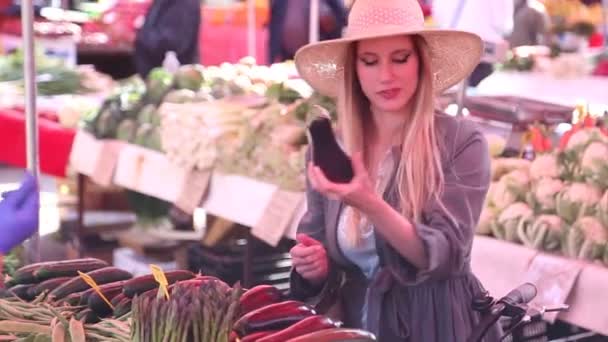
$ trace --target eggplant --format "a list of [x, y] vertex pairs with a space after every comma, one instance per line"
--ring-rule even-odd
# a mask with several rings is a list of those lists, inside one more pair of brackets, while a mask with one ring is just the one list
[[[350, 158], [339, 145], [333, 131], [331, 122], [328, 114], [318, 116], [309, 123], [308, 130], [310, 144], [312, 151], [312, 158], [313, 164], [321, 168], [327, 179], [335, 183], [349, 183], [354, 178], [354, 172]], [[322, 108], [317, 106], [324, 113], [328, 112]]]

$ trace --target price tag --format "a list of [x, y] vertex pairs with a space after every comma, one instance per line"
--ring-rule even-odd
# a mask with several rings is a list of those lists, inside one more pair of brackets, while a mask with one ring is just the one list
[[275, 247], [284, 235], [291, 222], [294, 217], [296, 211], [304, 199], [304, 194], [280, 190], [276, 190], [273, 195], [260, 219], [252, 229], [252, 234], [263, 241]]
[[[581, 263], [575, 260], [567, 260], [563, 258], [540, 253], [534, 257], [527, 270], [525, 280], [534, 284], [537, 288], [538, 294], [531, 304], [538, 308], [554, 306], [564, 304], [573, 288], [583, 267]], [[556, 313], [546, 313], [544, 316], [545, 320], [554, 323], [558, 315], [557, 311]]]
[[79, 276], [92, 288], [93, 288], [95, 292], [97, 292], [104, 301], [108, 304], [110, 308], [114, 309], [114, 307], [101, 291], [101, 290], [94, 280], [88, 275], [79, 271], [78, 272]]
[[211, 171], [209, 170], [202, 171], [196, 170], [191, 170], [186, 177], [182, 186], [182, 190], [175, 203], [175, 205], [183, 211], [189, 214], [193, 214], [196, 208], [198, 208], [208, 188], [211, 175]]
[[156, 265], [150, 265], [150, 268], [155, 280], [159, 285], [159, 290], [163, 292], [167, 300], [169, 299], [168, 284], [169, 286], [168, 281], [164, 273], [160, 267]]
[[103, 141], [101, 151], [99, 157], [92, 174], [91, 179], [98, 184], [103, 186], [107, 186], [111, 185], [115, 168], [117, 164], [119, 154], [123, 144], [118, 141]]

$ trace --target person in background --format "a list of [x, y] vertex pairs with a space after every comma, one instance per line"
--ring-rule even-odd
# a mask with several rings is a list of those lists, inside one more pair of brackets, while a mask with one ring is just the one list
[[[293, 59], [296, 51], [309, 42], [309, 30], [310, 0], [271, 0], [269, 32], [270, 32], [269, 49], [269, 64]], [[342, 0], [319, 0], [320, 11], [319, 15], [320, 23], [319, 36], [320, 40], [335, 39], [341, 36], [342, 30], [346, 23], [346, 9]]]
[[138, 30], [135, 41], [134, 61], [137, 73], [145, 78], [152, 69], [161, 66], [167, 52], [172, 51], [176, 53], [178, 61], [182, 64], [192, 64], [200, 62], [199, 53], [199, 32], [201, 21], [201, 5], [200, 0], [154, 0], [146, 15], [143, 26]]
[[513, 31], [509, 39], [511, 47], [538, 45], [547, 45], [550, 39], [548, 35], [550, 26], [550, 19], [545, 7], [540, 1], [534, 0], [515, 0], [514, 26]]
[[[504, 39], [510, 35], [513, 29], [514, 0], [433, 0], [432, 7], [433, 19], [440, 28], [445, 29], [453, 29], [466, 31], [474, 33], [480, 36], [486, 45], [486, 49], [492, 47], [506, 52], [508, 43]], [[483, 59], [473, 72], [469, 80], [469, 86], [476, 87], [480, 82], [491, 74], [494, 70], [493, 63]]]
[[38, 187], [35, 179], [32, 174], [27, 174], [19, 189], [6, 193], [2, 194], [3, 199], [0, 203], [0, 267], [1, 269], [3, 256], [10, 252], [13, 248], [19, 245], [37, 231], [38, 227], [39, 193]]

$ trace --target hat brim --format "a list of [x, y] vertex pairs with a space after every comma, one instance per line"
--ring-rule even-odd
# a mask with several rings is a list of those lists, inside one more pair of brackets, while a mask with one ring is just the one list
[[338, 88], [343, 78], [345, 56], [349, 45], [354, 42], [367, 39], [404, 35], [420, 35], [426, 40], [431, 58], [432, 69], [434, 74], [434, 85], [436, 93], [440, 94], [469, 76], [474, 69], [479, 64], [483, 51], [483, 42], [477, 35], [468, 32], [452, 30], [435, 30], [405, 31], [401, 29], [382, 33], [372, 32], [354, 37], [329, 40], [307, 45], [298, 50], [295, 56], [295, 63], [300, 76], [314, 89], [320, 93], [332, 97], [336, 97], [338, 93]]

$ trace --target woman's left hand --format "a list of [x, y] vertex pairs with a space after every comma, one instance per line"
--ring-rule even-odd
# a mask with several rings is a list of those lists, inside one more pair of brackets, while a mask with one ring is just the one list
[[366, 207], [376, 199], [377, 195], [374, 189], [373, 183], [368, 173], [363, 161], [362, 154], [360, 152], [353, 154], [351, 159], [354, 175], [350, 183], [335, 183], [327, 179], [321, 168], [310, 162], [308, 168], [308, 176], [312, 186], [315, 190], [330, 198], [340, 200], [362, 212], [366, 212]]

